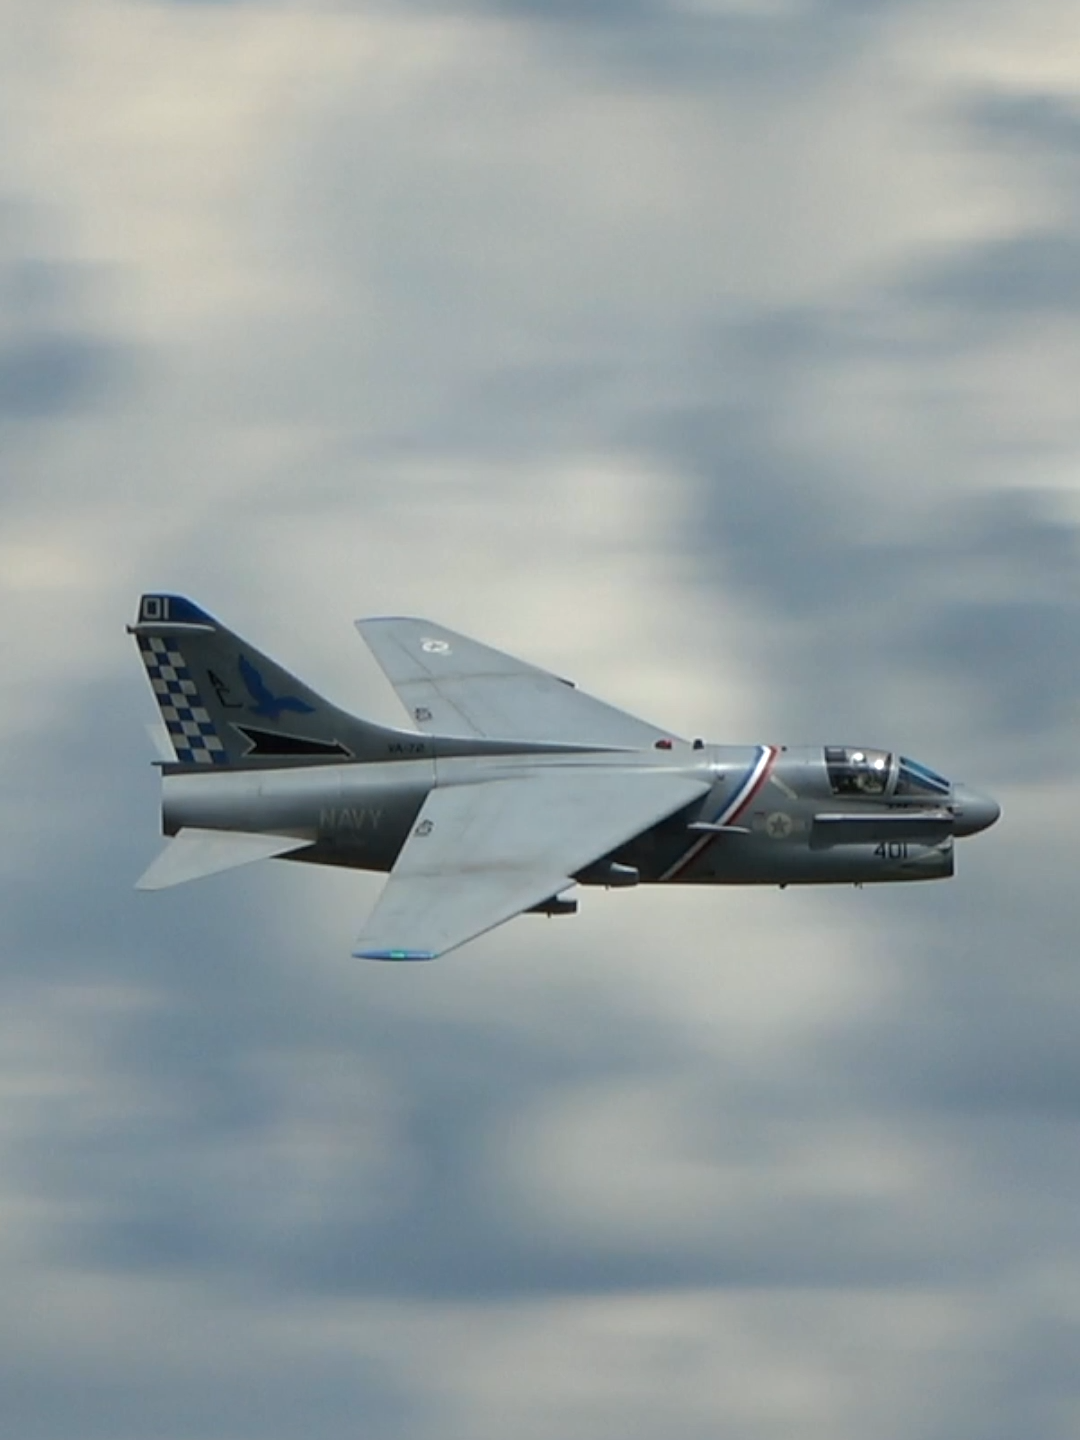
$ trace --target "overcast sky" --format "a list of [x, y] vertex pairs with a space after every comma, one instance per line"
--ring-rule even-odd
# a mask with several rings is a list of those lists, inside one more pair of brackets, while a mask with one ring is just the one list
[[[716, 1440], [1074, 1440], [1080, 1432], [1080, 1002], [1076, 865], [1080, 849], [1080, 13], [1055, 0], [0, 0], [0, 556], [6, 681], [0, 693], [0, 1429], [18, 1440]], [[358, 614], [421, 613], [547, 666], [675, 731], [726, 741], [866, 743], [898, 748], [1001, 799], [1002, 824], [960, 848], [953, 882], [857, 892], [589, 892], [575, 920], [522, 919], [430, 967], [380, 967], [348, 958], [380, 880], [273, 862], [154, 896], [131, 890], [159, 843], [149, 690], [125, 627], [144, 588], [185, 592], [339, 703], [398, 724], [399, 707], [350, 626]]]

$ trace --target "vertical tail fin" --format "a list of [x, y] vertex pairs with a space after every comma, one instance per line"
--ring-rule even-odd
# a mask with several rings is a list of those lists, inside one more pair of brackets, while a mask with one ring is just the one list
[[390, 758], [403, 753], [403, 740], [410, 742], [407, 754], [417, 754], [428, 748], [426, 741], [417, 749], [420, 737], [370, 724], [334, 706], [188, 600], [178, 596], [151, 594], [141, 597], [137, 625], [128, 628], [135, 637], [178, 762], [192, 766], [211, 767], [272, 759], [277, 763]]

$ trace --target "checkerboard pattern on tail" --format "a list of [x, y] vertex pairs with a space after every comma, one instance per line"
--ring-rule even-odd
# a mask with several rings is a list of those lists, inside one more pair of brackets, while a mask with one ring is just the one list
[[207, 710], [203, 705], [196, 685], [180, 651], [162, 637], [140, 635], [137, 642], [178, 760], [186, 764], [208, 765], [229, 763], [224, 745]]

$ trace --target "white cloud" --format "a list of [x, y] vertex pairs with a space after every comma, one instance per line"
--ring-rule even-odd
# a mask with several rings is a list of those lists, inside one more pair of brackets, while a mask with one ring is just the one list
[[[912, 1391], [917, 1388], [922, 1411], [960, 1423], [967, 1407], [993, 1382], [992, 1356], [1003, 1342], [975, 1294], [918, 1288], [901, 1295], [888, 1291], [753, 1292], [736, 1288], [725, 1291], [656, 1292], [585, 1300], [560, 1300], [524, 1306], [388, 1312], [378, 1345], [395, 1369], [423, 1379], [433, 1398], [430, 1434], [486, 1439], [512, 1431], [533, 1440], [571, 1433], [601, 1437], [723, 1433], [751, 1440], [775, 1440], [794, 1433], [848, 1440], [870, 1431], [896, 1440], [913, 1432]], [[323, 1312], [318, 1317], [294, 1316], [290, 1326], [301, 1343], [326, 1345], [345, 1335], [370, 1334], [369, 1322], [344, 1310], [335, 1320]]]
[[729, 1066], [722, 1082], [708, 1087], [653, 1077], [637, 1087], [623, 1078], [546, 1096], [537, 1115], [515, 1116], [512, 1135], [502, 1137], [518, 1189], [515, 1200], [539, 1229], [607, 1251], [718, 1246], [725, 1255], [736, 1250], [747, 1265], [768, 1265], [769, 1234], [784, 1232], [787, 1213], [841, 1201], [852, 1220], [851, 1245], [862, 1248], [862, 1209], [874, 1211], [874, 1224], [910, 1244], [917, 1234], [924, 1245], [938, 1220], [926, 1197], [951, 1191], [948, 1157], [927, 1141], [903, 1134], [900, 1126], [874, 1128], [852, 1116], [782, 1122], [751, 1111], [729, 1112], [732, 1096], [748, 1099], [762, 1082], [744, 1067]]

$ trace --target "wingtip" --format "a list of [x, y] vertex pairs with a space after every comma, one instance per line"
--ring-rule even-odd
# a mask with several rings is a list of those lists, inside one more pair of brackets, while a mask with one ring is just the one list
[[428, 961], [437, 958], [437, 952], [421, 950], [401, 949], [377, 949], [373, 950], [355, 950], [352, 957], [372, 960], [401, 962], [414, 961]]
[[416, 616], [394, 615], [375, 615], [356, 618], [353, 623], [358, 629], [368, 625], [382, 625], [394, 623], [410, 623], [431, 625], [435, 623]]

